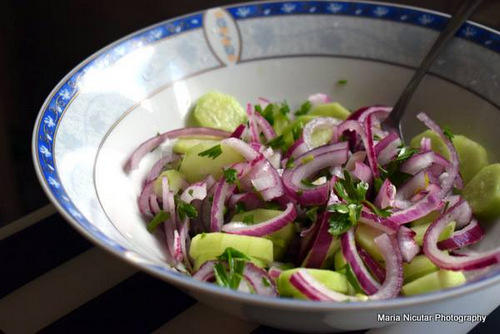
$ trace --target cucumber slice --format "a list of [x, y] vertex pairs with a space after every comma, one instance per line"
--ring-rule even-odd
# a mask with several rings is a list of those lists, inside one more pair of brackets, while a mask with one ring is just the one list
[[[203, 254], [198, 257], [194, 259], [194, 263], [193, 270], [198, 270], [205, 262], [213, 260], [216, 260], [218, 255], [214, 255], [209, 253], [205, 254]], [[261, 268], [264, 268], [268, 266], [268, 263], [258, 258], [252, 256], [248, 256], [250, 259], [252, 263]]]
[[234, 235], [222, 233], [204, 233], [196, 235], [192, 240], [189, 251], [190, 255], [195, 261], [195, 269], [199, 268], [200, 265], [209, 260], [213, 260], [224, 252], [226, 248], [231, 247], [243, 253], [251, 258], [258, 260], [255, 264], [262, 266], [266, 266], [273, 261], [273, 245], [270, 240], [263, 238], [247, 236]]
[[162, 172], [154, 182], [154, 191], [157, 196], [162, 196], [162, 178], [167, 177], [169, 185], [169, 189], [174, 192], [174, 194], [178, 192], [185, 183], [186, 185], [186, 181], [183, 175], [179, 171], [173, 169]]
[[220, 143], [220, 140], [215, 139], [217, 138], [211, 139], [189, 138], [182, 138], [177, 140], [173, 147], [173, 152], [180, 154], [184, 154], [188, 152], [191, 148], [199, 144], [205, 144], [211, 147], [212, 147]]
[[[433, 222], [429, 222], [429, 223], [422, 224], [415, 226], [410, 227], [416, 234], [414, 238], [418, 245], [422, 247], [424, 236], [428, 228], [431, 224]], [[441, 234], [438, 240], [439, 241], [445, 240], [451, 237], [455, 229], [455, 222], [450, 222], [444, 229]]]
[[[317, 269], [304, 269], [312, 276], [331, 290], [343, 293], [349, 293], [349, 284], [345, 275], [339, 273], [334, 271]], [[277, 280], [277, 286], [280, 296], [297, 298], [302, 299], [306, 299], [306, 297], [290, 283], [290, 278], [292, 274], [303, 268], [297, 268], [293, 269], [287, 270], [281, 273]]]
[[496, 163], [488, 166], [482, 169], [463, 189], [462, 194], [469, 203], [474, 214], [481, 220], [492, 220], [500, 216], [500, 164]]
[[432, 263], [425, 255], [418, 255], [409, 263], [403, 263], [404, 284], [408, 283], [440, 269]]
[[183, 157], [179, 170], [186, 178], [191, 183], [197, 182], [204, 179], [207, 175], [211, 174], [215, 179], [219, 179], [222, 174], [223, 167], [226, 167], [235, 163], [244, 161], [245, 160], [239, 153], [227, 146], [221, 145], [222, 154], [214, 159], [206, 156], [199, 156], [198, 154], [215, 146], [210, 143], [200, 143], [190, 148]]
[[231, 132], [240, 124], [244, 123], [247, 120], [245, 111], [236, 99], [232, 96], [215, 91], [206, 94], [199, 98], [196, 104], [193, 115], [196, 122], [201, 126], [219, 129]]
[[438, 218], [440, 214], [439, 210], [435, 210], [437, 211], [433, 211], [427, 215], [410, 223], [410, 226], [416, 226], [430, 223], [434, 221]]
[[355, 236], [356, 242], [370, 254], [375, 260], [379, 261], [383, 261], [384, 259], [374, 241], [374, 239], [382, 233], [382, 232], [365, 224], [358, 224], [355, 232]]
[[467, 281], [463, 273], [459, 271], [454, 271], [438, 270], [440, 271], [433, 272], [406, 284], [402, 288], [402, 294], [406, 296], [421, 294], [444, 289], [464, 284]]
[[[452, 142], [456, 149], [459, 157], [460, 165], [460, 173], [466, 185], [482, 168], [488, 165], [487, 153], [484, 147], [463, 135], [455, 135], [452, 140]], [[442, 155], [447, 159], [449, 159], [449, 152], [441, 137], [431, 130], [427, 130], [411, 139], [410, 147], [420, 147], [420, 142], [423, 137], [427, 137], [431, 139], [431, 145], [433, 150]]]
[[350, 111], [342, 106], [342, 105], [336, 102], [334, 103], [330, 103], [318, 105], [314, 107], [313, 108], [309, 113], [309, 115], [316, 115], [326, 117], [331, 117], [336, 118], [341, 120], [345, 120], [350, 115]]
[[[292, 223], [275, 232], [270, 234], [264, 237], [272, 241], [273, 245], [273, 251], [275, 261], [280, 261], [285, 254], [287, 249], [294, 237], [296, 233], [296, 229], [294, 224]], [[273, 218], [277, 216], [283, 212], [278, 210], [260, 209], [256, 209], [246, 212], [237, 214], [232, 217], [231, 222], [241, 222], [245, 221], [244, 217], [252, 216], [254, 224], [260, 223]]]
[[341, 250], [340, 250], [336, 252], [334, 256], [334, 264], [335, 270], [339, 270], [344, 267], [347, 263], [343, 255]]

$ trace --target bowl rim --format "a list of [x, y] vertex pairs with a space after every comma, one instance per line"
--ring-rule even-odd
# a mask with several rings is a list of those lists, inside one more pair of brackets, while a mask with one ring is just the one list
[[[162, 266], [141, 264], [128, 257], [124, 256], [125, 252], [133, 252], [119, 245], [114, 246], [97, 235], [97, 231], [90, 231], [75, 219], [54, 195], [43, 173], [40, 163], [38, 145], [38, 132], [43, 120], [44, 113], [49, 107], [51, 101], [67, 82], [76, 74], [86, 66], [96, 61], [99, 57], [117, 46], [161, 25], [203, 14], [213, 8], [209, 8], [161, 21], [131, 33], [103, 47], [82, 61], [60, 80], [47, 97], [41, 107], [35, 122], [32, 135], [32, 157], [37, 177], [46, 195], [62, 216], [78, 231], [87, 239], [121, 260], [160, 279], [189, 291], [206, 294], [216, 294], [220, 298], [231, 300], [246, 304], [291, 310], [297, 310], [309, 312], [322, 311], [340, 311], [386, 309], [407, 306], [414, 306], [456, 298], [493, 285], [500, 283], [500, 271], [493, 272], [493, 274], [457, 287], [410, 297], [399, 297], [394, 299], [379, 301], [341, 303], [329, 302], [321, 302], [283, 298], [265, 297], [226, 289], [213, 284], [209, 284], [192, 279], [185, 275], [166, 268]], [[365, 4], [402, 9], [410, 9], [423, 14], [432, 14], [446, 19], [451, 16], [441, 12], [414, 6], [375, 1], [338, 1], [322, 0], [314, 2], [320, 3]], [[217, 7], [214, 8], [232, 9], [267, 4], [307, 3], [307, 0], [295, 1], [282, 1], [271, 0], [265, 1], [246, 2]], [[500, 31], [472, 21], [467, 21], [468, 25], [490, 32], [500, 37]]]

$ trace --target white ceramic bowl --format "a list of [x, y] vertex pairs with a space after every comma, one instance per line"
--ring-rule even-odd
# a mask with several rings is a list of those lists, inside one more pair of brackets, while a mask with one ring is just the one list
[[[251, 320], [277, 327], [311, 332], [361, 329], [386, 325], [377, 321], [376, 313], [431, 313], [445, 310], [458, 311], [465, 301], [473, 303], [500, 284], [500, 276], [491, 270], [471, 278], [471, 283], [461, 287], [415, 297], [368, 303], [321, 303], [284, 299], [270, 299], [226, 290], [213, 285], [201, 283], [170, 270], [165, 263], [162, 243], [146, 231], [135, 203], [141, 182], [154, 159], [152, 153], [132, 175], [125, 174], [122, 167], [129, 154], [143, 141], [159, 132], [181, 127], [194, 101], [206, 91], [216, 89], [235, 96], [243, 103], [264, 96], [273, 100], [286, 100], [294, 106], [313, 92], [325, 92], [349, 108], [378, 104], [392, 105], [407, 81], [447, 20], [447, 15], [415, 8], [370, 2], [293, 2], [254, 3], [214, 9], [163, 22], [126, 37], [91, 56], [66, 76], [48, 97], [39, 114], [33, 135], [33, 155], [38, 175], [47, 194], [66, 219], [87, 238], [124, 260], [184, 290], [204, 303]], [[484, 143], [495, 161], [500, 154], [496, 139], [499, 124], [500, 33], [473, 23], [467, 23], [434, 65], [413, 100], [404, 128], [409, 136], [424, 128], [414, 118], [415, 112], [424, 110], [440, 123]], [[491, 228], [483, 245], [493, 247], [500, 228]], [[339, 79], [348, 79], [347, 85], [337, 85]]]

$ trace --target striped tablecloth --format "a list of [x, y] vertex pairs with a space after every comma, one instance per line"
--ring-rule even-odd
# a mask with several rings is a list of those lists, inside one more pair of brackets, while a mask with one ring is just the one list
[[[200, 304], [186, 294], [174, 287], [133, 268], [96, 247], [77, 233], [56, 211], [53, 206], [49, 205], [27, 216], [0, 229], [0, 332], [9, 334], [22, 333], [169, 333], [235, 333], [280, 333], [284, 332], [231, 317]], [[472, 329], [471, 333], [500, 333], [500, 307], [488, 317], [487, 322]], [[427, 334], [434, 332], [467, 333], [474, 325], [443, 324], [432, 329], [424, 329]], [[376, 332], [409, 332], [420, 333], [423, 329], [415, 326], [410, 328], [384, 329]], [[489, 307], [483, 306], [483, 313], [488, 313], [497, 306], [490, 303]]]

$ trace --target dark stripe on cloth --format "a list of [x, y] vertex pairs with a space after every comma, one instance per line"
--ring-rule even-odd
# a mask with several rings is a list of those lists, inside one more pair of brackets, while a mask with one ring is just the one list
[[91, 243], [86, 240], [77, 232], [58, 214], [54, 214], [31, 226], [1, 241], [0, 242], [0, 262], [2, 266], [0, 283], [0, 298], [1, 298], [34, 279], [52, 269], [58, 266], [92, 247]]
[[116, 286], [43, 329], [40, 333], [50, 334], [55, 333], [87, 333], [150, 333], [194, 304], [195, 300], [183, 292], [165, 282], [152, 277], [144, 273], [137, 273]]

